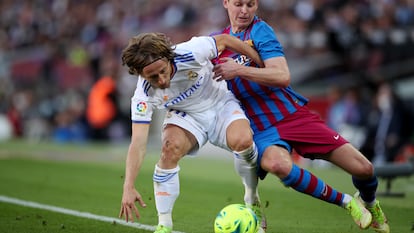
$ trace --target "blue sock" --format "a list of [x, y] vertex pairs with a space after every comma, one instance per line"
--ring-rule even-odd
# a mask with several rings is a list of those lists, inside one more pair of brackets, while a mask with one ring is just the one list
[[354, 186], [358, 189], [360, 193], [361, 199], [368, 203], [370, 203], [374, 201], [376, 197], [376, 192], [378, 185], [378, 180], [376, 176], [371, 177], [373, 178], [367, 179], [359, 179], [355, 177], [352, 177], [352, 179]]

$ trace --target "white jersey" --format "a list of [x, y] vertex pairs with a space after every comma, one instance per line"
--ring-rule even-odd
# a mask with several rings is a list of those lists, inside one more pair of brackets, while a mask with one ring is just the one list
[[143, 77], [138, 77], [138, 81], [131, 103], [131, 117], [133, 122], [151, 122], [153, 111], [155, 108], [162, 109], [172, 109], [188, 113], [199, 113], [210, 109], [219, 104], [229, 91], [224, 81], [218, 82], [212, 79], [213, 75], [213, 65], [210, 60], [217, 57], [218, 53], [214, 38], [207, 36], [194, 37], [189, 41], [183, 43], [177, 44], [174, 50], [175, 54], [173, 64], [175, 67], [175, 72], [170, 81], [170, 87], [165, 89], [159, 89], [153, 88]]

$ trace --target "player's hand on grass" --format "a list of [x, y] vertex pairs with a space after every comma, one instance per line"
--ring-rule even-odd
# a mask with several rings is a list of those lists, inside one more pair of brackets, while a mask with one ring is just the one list
[[122, 200], [120, 213], [119, 214], [119, 218], [125, 217], [126, 222], [130, 221], [131, 222], [135, 221], [134, 220], [134, 214], [137, 219], [141, 218], [140, 217], [140, 214], [135, 204], [136, 200], [140, 205], [140, 206], [144, 208], [147, 206], [146, 205], [141, 196], [139, 192], [135, 189], [130, 189], [128, 190], [124, 190]]

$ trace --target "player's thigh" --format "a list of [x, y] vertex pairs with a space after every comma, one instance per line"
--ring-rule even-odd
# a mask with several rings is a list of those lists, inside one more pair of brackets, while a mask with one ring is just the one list
[[371, 177], [373, 174], [373, 167], [370, 161], [359, 151], [353, 146], [349, 143], [346, 143], [334, 150], [330, 153], [327, 160], [340, 167], [349, 173], [357, 177], [362, 178]]
[[[182, 146], [187, 150], [190, 146], [190, 150], [185, 152], [188, 154], [195, 155], [201, 146], [202, 146], [206, 143], [208, 139], [208, 135], [205, 129], [205, 124], [209, 123], [208, 119], [198, 117], [197, 115], [191, 114], [186, 113], [174, 110], [169, 110], [166, 114], [163, 125], [163, 142], [168, 140], [170, 142], [179, 142], [178, 144]], [[167, 130], [165, 133], [164, 131]]]
[[231, 124], [227, 127], [226, 134], [226, 138], [228, 146], [234, 151], [240, 151], [246, 149], [252, 145], [253, 143], [253, 134], [248, 120], [244, 119], [237, 119], [230, 123]]
[[[237, 151], [245, 149], [253, 143], [251, 130], [248, 119], [241, 108], [239, 102], [233, 95], [229, 95], [223, 100], [226, 103], [218, 109], [216, 113], [216, 118], [213, 124], [211, 124], [215, 127], [211, 127], [208, 132], [210, 142], [214, 145], [218, 146], [224, 149], [232, 151]], [[243, 142], [240, 140], [251, 140], [250, 143]], [[237, 144], [245, 144], [238, 147]]]

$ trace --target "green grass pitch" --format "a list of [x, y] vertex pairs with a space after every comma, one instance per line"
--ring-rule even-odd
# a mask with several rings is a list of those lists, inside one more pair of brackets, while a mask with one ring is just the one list
[[[121, 200], [125, 158], [128, 145], [78, 145], [34, 144], [18, 141], [0, 143], [0, 195], [103, 216], [117, 218]], [[176, 203], [173, 215], [174, 221], [174, 230], [189, 233], [213, 233], [213, 223], [215, 216], [221, 208], [230, 203], [242, 203], [243, 189], [239, 178], [234, 170], [230, 155], [223, 159], [213, 159], [206, 156], [184, 158], [180, 163], [181, 169], [180, 173], [181, 193]], [[262, 202], [266, 205], [266, 213], [268, 220], [268, 233], [338, 233], [375, 232], [372, 230], [359, 230], [350, 217], [342, 208], [322, 202], [284, 187], [274, 176], [269, 176], [259, 184]], [[21, 206], [0, 201], [0, 233], [54, 233], [97, 232], [101, 233], [122, 232], [148, 233], [148, 231], [112, 223], [83, 218], [34, 208]], [[393, 190], [406, 192], [405, 198], [378, 197], [390, 221], [391, 233], [414, 233], [414, 178], [398, 178], [393, 184]], [[140, 208], [141, 216], [139, 223], [152, 226], [158, 222], [153, 198], [152, 175], [154, 166], [158, 158], [158, 152], [150, 150], [140, 173], [136, 186], [148, 205], [145, 209]], [[355, 192], [349, 176], [337, 168], [316, 169], [309, 167], [312, 172], [322, 178], [334, 188], [351, 194]], [[384, 190], [385, 182], [381, 180], [379, 191]]]

